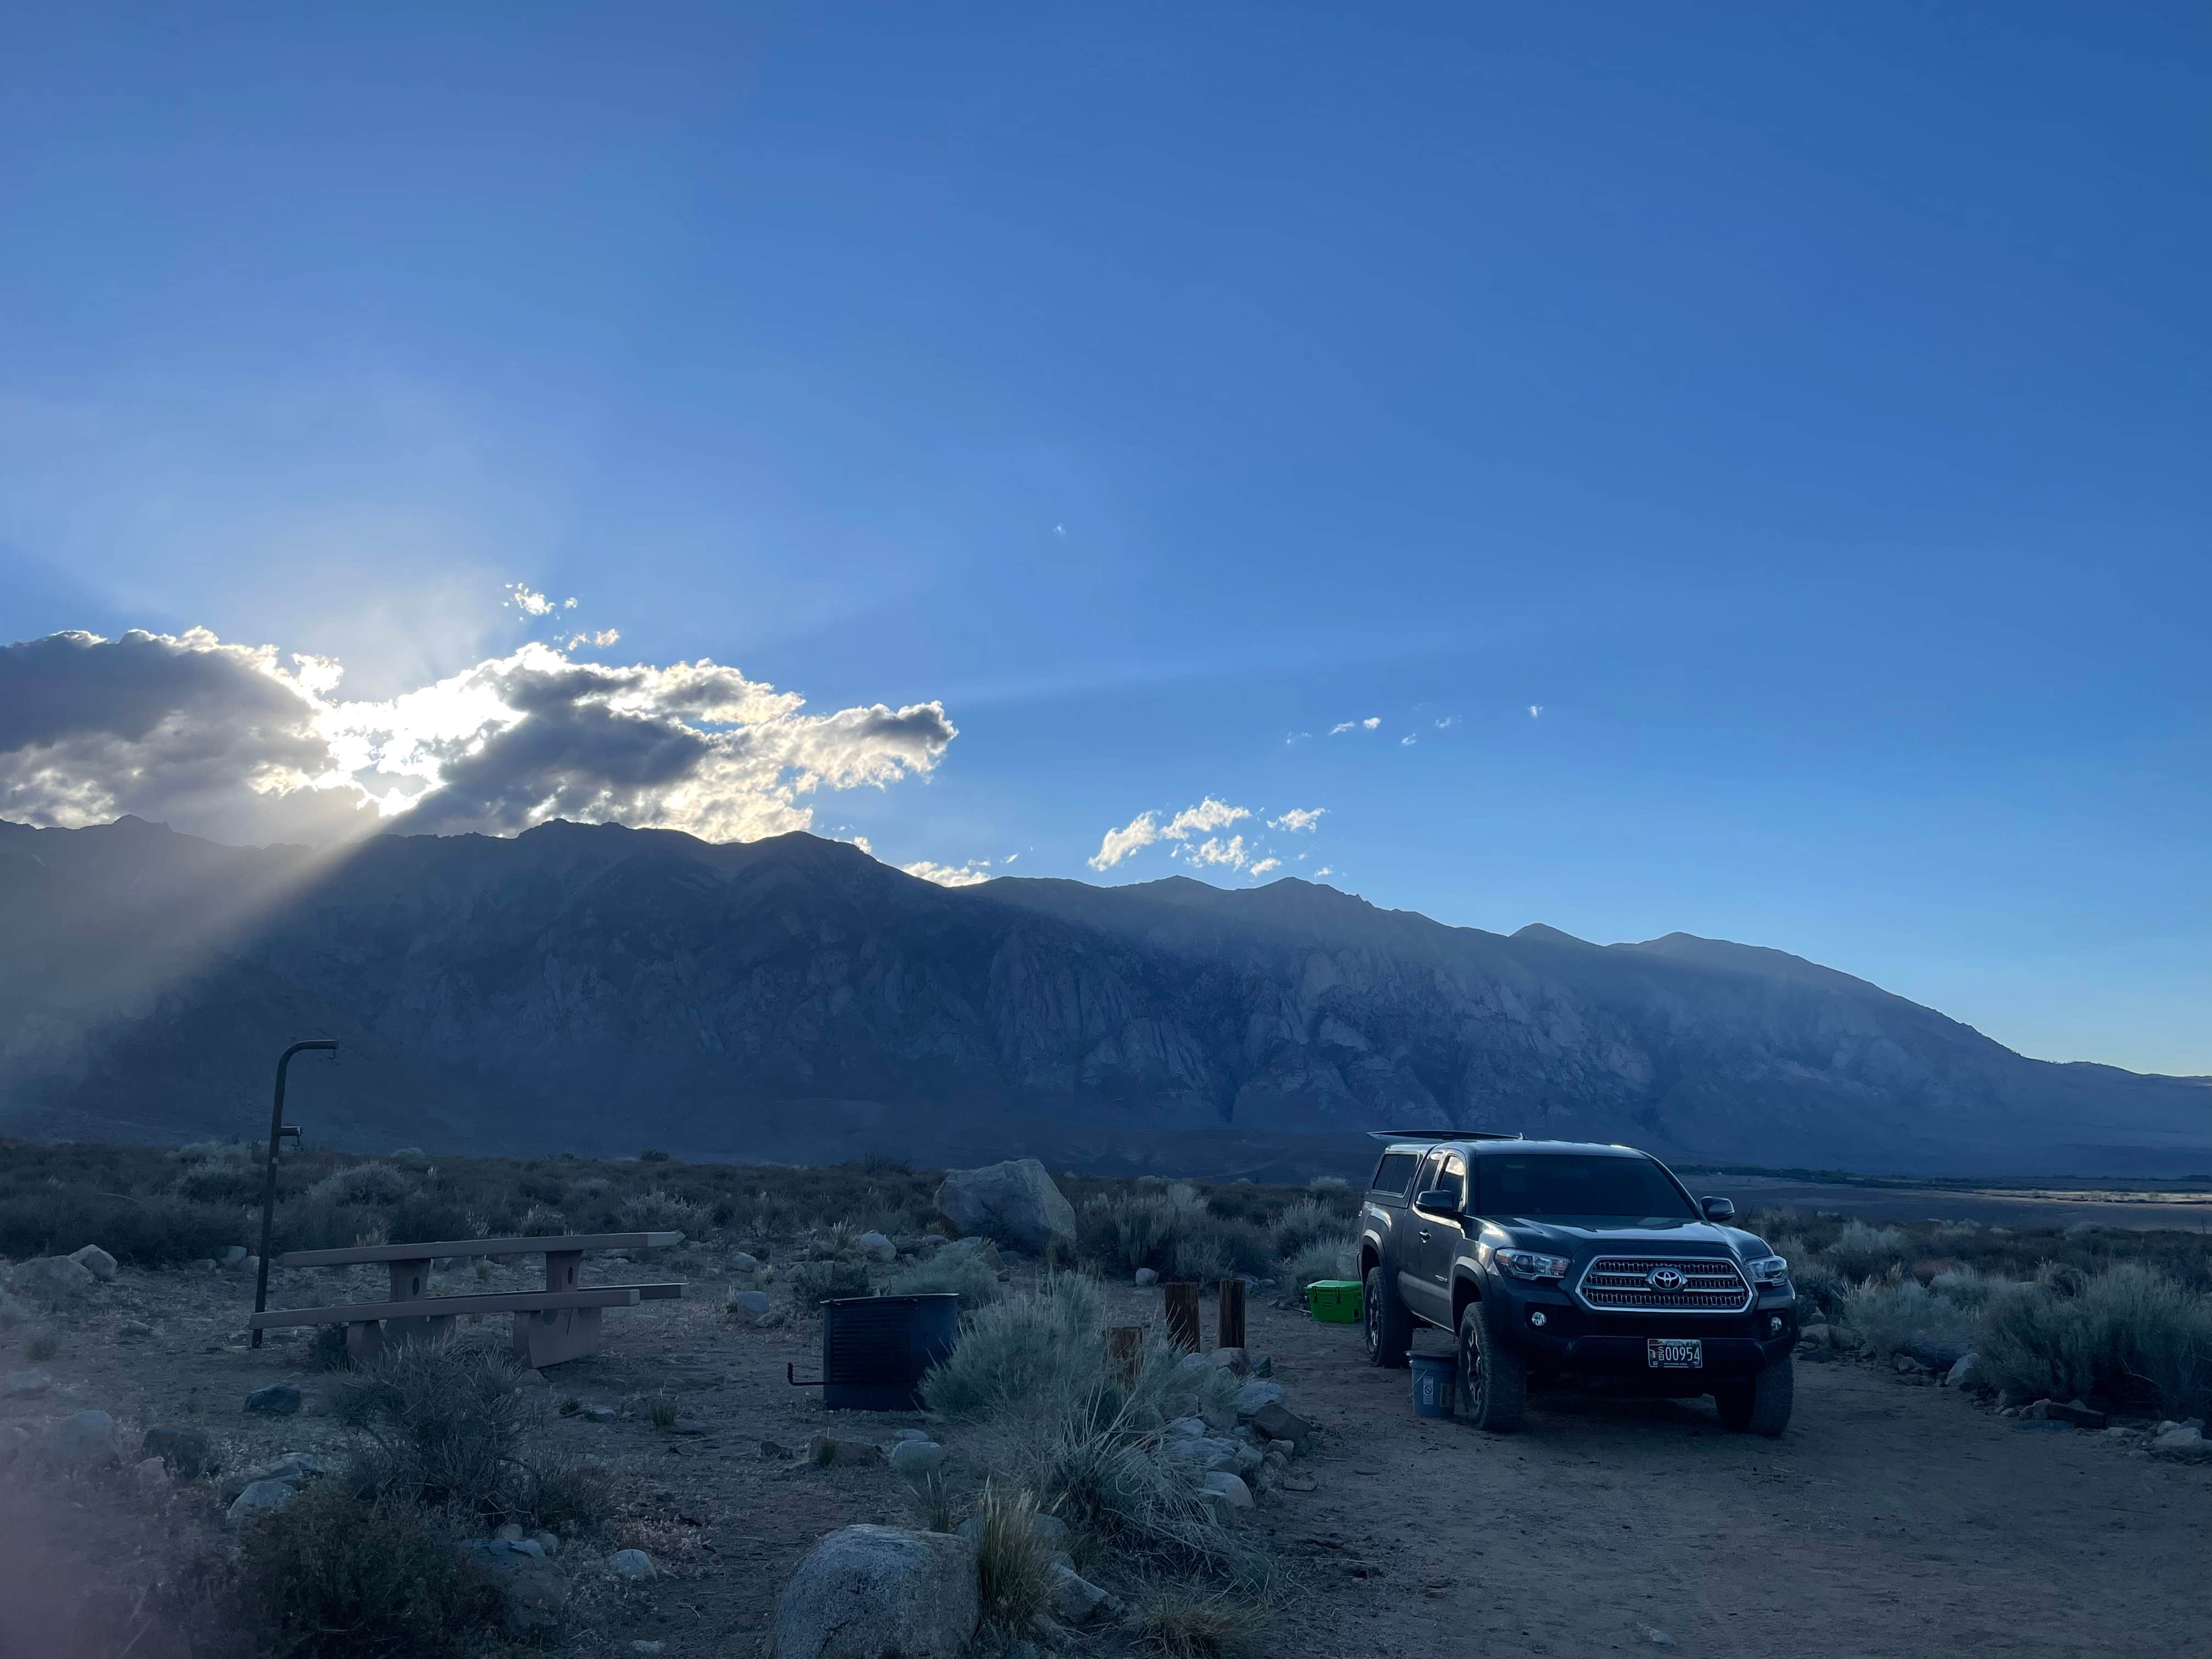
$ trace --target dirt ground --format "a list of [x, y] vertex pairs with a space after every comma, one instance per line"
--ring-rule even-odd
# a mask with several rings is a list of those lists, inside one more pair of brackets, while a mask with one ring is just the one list
[[[1248, 1346], [1272, 1356], [1291, 1407], [1329, 1431], [1293, 1474], [1315, 1490], [1275, 1492], [1255, 1514], [1285, 1568], [1270, 1659], [1381, 1654], [1601, 1653], [1642, 1647], [1719, 1656], [2212, 1655], [2205, 1523], [2212, 1516], [2212, 1469], [2159, 1463], [2087, 1431], [2003, 1422], [1957, 1395], [1851, 1364], [1800, 1364], [1796, 1421], [1778, 1443], [1725, 1434], [1704, 1404], [1540, 1404], [1523, 1435], [1497, 1439], [1413, 1415], [1406, 1374], [1368, 1369], [1355, 1330], [1255, 1304]], [[908, 1489], [885, 1468], [815, 1469], [762, 1448], [798, 1449], [817, 1429], [881, 1439], [920, 1417], [833, 1415], [784, 1377], [787, 1361], [813, 1375], [819, 1326], [740, 1331], [720, 1319], [722, 1285], [709, 1279], [688, 1300], [609, 1312], [607, 1351], [548, 1374], [549, 1432], [629, 1472], [627, 1503], [605, 1537], [562, 1551], [580, 1595], [569, 1656], [629, 1656], [635, 1640], [663, 1642], [668, 1659], [730, 1659], [758, 1652], [780, 1585], [822, 1533], [856, 1521], [913, 1524]], [[28, 1360], [26, 1328], [0, 1337], [0, 1372], [51, 1372], [44, 1395], [0, 1401], [0, 1426], [99, 1406], [134, 1431], [153, 1423], [192, 1423], [216, 1435], [233, 1470], [284, 1450], [335, 1447], [339, 1438], [292, 1343], [251, 1352], [238, 1340], [252, 1285], [217, 1274], [125, 1273], [54, 1330], [56, 1354]], [[289, 1420], [245, 1414], [246, 1394], [279, 1378], [301, 1382], [310, 1406]], [[663, 1573], [645, 1587], [617, 1589], [604, 1558], [627, 1545], [646, 1548]], [[670, 1394], [708, 1432], [675, 1436], [655, 1429], [637, 1402], [653, 1391]], [[212, 1493], [187, 1490], [175, 1502], [185, 1522], [221, 1530]], [[1157, 1311], [1157, 1291], [1118, 1291], [1132, 1320]], [[571, 1401], [619, 1409], [609, 1424], [558, 1413]], [[1082, 1651], [1118, 1653], [1121, 1638], [1085, 1637]], [[486, 1289], [526, 1284], [530, 1269], [511, 1268]], [[334, 1274], [292, 1302], [345, 1290]], [[963, 1431], [940, 1432], [959, 1461]]]

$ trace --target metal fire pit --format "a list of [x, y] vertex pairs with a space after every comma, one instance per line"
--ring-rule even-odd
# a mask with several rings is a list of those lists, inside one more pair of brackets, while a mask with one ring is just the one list
[[952, 1352], [958, 1337], [958, 1297], [953, 1293], [836, 1299], [823, 1303], [823, 1376], [803, 1382], [787, 1366], [787, 1379], [795, 1386], [822, 1386], [825, 1405], [831, 1408], [880, 1411], [918, 1410], [923, 1406], [919, 1385], [925, 1372]]

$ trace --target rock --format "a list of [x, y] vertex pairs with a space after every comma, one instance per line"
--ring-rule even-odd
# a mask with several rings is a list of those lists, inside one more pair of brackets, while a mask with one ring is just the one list
[[48, 1304], [69, 1301], [90, 1291], [97, 1282], [92, 1272], [82, 1264], [66, 1256], [33, 1258], [15, 1267], [9, 1279], [13, 1291]]
[[[1069, 1532], [1066, 1523], [1058, 1516], [1046, 1513], [1034, 1513], [1029, 1517], [1029, 1531], [1050, 1553], [1056, 1555], [1065, 1553], [1069, 1545]], [[961, 1522], [955, 1531], [955, 1535], [981, 1547], [985, 1524], [982, 1516], [973, 1516]]]
[[1074, 1211], [1036, 1158], [1021, 1158], [970, 1170], [949, 1172], [937, 1194], [938, 1206], [944, 1217], [964, 1234], [976, 1234], [1040, 1255], [1053, 1243], [1072, 1248], [1076, 1239]]
[[711, 1425], [707, 1420], [687, 1417], [678, 1417], [670, 1425], [669, 1432], [678, 1436], [690, 1437], [702, 1436], [710, 1432]]
[[866, 1442], [844, 1439], [824, 1433], [818, 1433], [812, 1437], [805, 1450], [805, 1461], [817, 1467], [854, 1467], [878, 1464], [885, 1461], [878, 1447]]
[[27, 1399], [43, 1395], [52, 1389], [53, 1381], [51, 1374], [38, 1371], [22, 1370], [8, 1374], [4, 1379], [0, 1379], [0, 1399]]
[[1973, 1380], [1978, 1356], [1974, 1352], [1968, 1352], [1959, 1358], [1951, 1367], [1944, 1377], [1944, 1387], [1957, 1388], [1966, 1386]]
[[84, 1267], [99, 1282], [112, 1282], [117, 1275], [118, 1265], [114, 1257], [98, 1245], [88, 1244], [72, 1253], [68, 1259]]
[[617, 1575], [632, 1582], [648, 1580], [657, 1577], [657, 1570], [650, 1557], [643, 1550], [628, 1548], [617, 1552], [610, 1558], [609, 1565]]
[[617, 1413], [613, 1407], [604, 1404], [590, 1404], [583, 1407], [580, 1414], [589, 1421], [601, 1424], [611, 1423], [617, 1419]]
[[734, 1270], [743, 1273], [757, 1273], [763, 1264], [750, 1253], [740, 1251], [734, 1254], [732, 1258], [732, 1264]]
[[103, 1410], [84, 1410], [74, 1413], [49, 1426], [40, 1443], [40, 1451], [50, 1462], [76, 1468], [90, 1468], [115, 1463], [122, 1460], [121, 1444], [113, 1417]]
[[1098, 1614], [1115, 1612], [1115, 1599], [1109, 1592], [1090, 1583], [1065, 1564], [1054, 1562], [1050, 1571], [1046, 1594], [1054, 1616], [1062, 1624], [1079, 1627]]
[[1676, 1646], [1675, 1639], [1668, 1632], [1656, 1628], [1647, 1628], [1645, 1640], [1652, 1645], [1662, 1648], [1671, 1649]]
[[1269, 1381], [1252, 1381], [1246, 1383], [1238, 1392], [1236, 1401], [1236, 1413], [1240, 1421], [1251, 1421], [1259, 1412], [1270, 1406], [1279, 1406], [1285, 1397], [1285, 1391], [1280, 1384]]
[[1159, 1273], [1149, 1267], [1142, 1267], [1136, 1270], [1133, 1275], [1133, 1283], [1139, 1287], [1150, 1287], [1159, 1283]]
[[756, 1290], [736, 1292], [729, 1299], [728, 1307], [732, 1313], [753, 1321], [766, 1317], [775, 1311], [774, 1301], [766, 1292]]
[[2175, 1426], [2156, 1435], [2150, 1445], [2150, 1450], [2161, 1455], [2190, 1458], [2203, 1456], [2208, 1449], [2208, 1443], [2202, 1431], [2194, 1427]]
[[889, 1237], [877, 1230], [860, 1234], [857, 1243], [859, 1249], [872, 1261], [883, 1264], [896, 1260], [897, 1254], [896, 1246]]
[[276, 1512], [291, 1502], [298, 1492], [297, 1484], [281, 1480], [265, 1480], [253, 1482], [245, 1487], [228, 1510], [228, 1519], [233, 1525], [243, 1525], [262, 1516]]
[[1171, 1437], [1204, 1437], [1207, 1432], [1207, 1425], [1203, 1419], [1194, 1415], [1176, 1419], [1168, 1425], [1165, 1432]]
[[530, 1534], [529, 1541], [535, 1543], [543, 1555], [549, 1558], [557, 1555], [560, 1549], [560, 1540], [556, 1534], [550, 1531], [541, 1531]]
[[541, 1370], [532, 1367], [523, 1370], [517, 1376], [516, 1381], [520, 1386], [536, 1388], [549, 1386], [549, 1381]]
[[1273, 1377], [1273, 1364], [1271, 1356], [1261, 1355], [1250, 1358], [1249, 1370], [1251, 1376], [1262, 1379]]
[[540, 1547], [532, 1540], [472, 1540], [462, 1547], [464, 1553], [486, 1569], [503, 1595], [507, 1634], [514, 1638], [544, 1638], [559, 1629], [573, 1589], [567, 1578], [548, 1563]]
[[894, 1470], [908, 1480], [919, 1482], [941, 1470], [949, 1455], [942, 1445], [930, 1441], [902, 1439], [889, 1449], [888, 1461]]
[[1313, 1425], [1278, 1402], [1265, 1407], [1253, 1413], [1250, 1420], [1255, 1431], [1269, 1439], [1290, 1442], [1302, 1453], [1313, 1439], [1316, 1431]]
[[635, 1640], [630, 1644], [631, 1651], [652, 1659], [652, 1656], [662, 1655], [665, 1650], [665, 1644], [660, 1641], [647, 1640]]
[[142, 1455], [160, 1459], [172, 1475], [179, 1480], [195, 1480], [212, 1473], [216, 1464], [210, 1437], [201, 1429], [168, 1425], [148, 1429], [142, 1441]]
[[146, 1338], [155, 1335], [155, 1327], [147, 1322], [137, 1320], [126, 1320], [118, 1326], [118, 1335], [129, 1338]]
[[978, 1628], [980, 1604], [975, 1546], [956, 1535], [868, 1525], [847, 1526], [823, 1537], [801, 1562], [778, 1597], [773, 1652], [780, 1659], [949, 1659], [960, 1653]]
[[249, 1253], [246, 1246], [234, 1244], [224, 1248], [220, 1257], [220, 1265], [228, 1267], [237, 1267], [248, 1258]]
[[1893, 1356], [1893, 1370], [1901, 1376], [1917, 1376], [1924, 1372], [1927, 1368], [1918, 1358], [1908, 1353], [1899, 1352]]
[[2090, 1407], [2078, 1399], [2069, 1402], [2046, 1401], [2045, 1419], [2086, 1429], [2100, 1430], [2106, 1426], [2108, 1419], [2106, 1413]]
[[1249, 1487], [1238, 1475], [1226, 1471], [1214, 1471], [1206, 1474], [1197, 1495], [1200, 1500], [1224, 1518], [1237, 1512], [1252, 1508], [1255, 1502]]
[[254, 1391], [246, 1399], [244, 1408], [247, 1412], [286, 1416], [296, 1414], [300, 1411], [302, 1401], [301, 1393], [297, 1386], [289, 1382], [276, 1382]]
[[494, 1540], [518, 1543], [521, 1542], [526, 1535], [524, 1529], [519, 1523], [510, 1522], [501, 1525], [493, 1534]]
[[262, 1480], [273, 1480], [297, 1486], [306, 1480], [320, 1477], [329, 1472], [329, 1467], [322, 1457], [312, 1453], [291, 1450], [268, 1463], [237, 1474], [226, 1480], [222, 1487], [225, 1502], [233, 1501], [246, 1486]]
[[1221, 1347], [1214, 1350], [1210, 1357], [1216, 1368], [1227, 1370], [1237, 1376], [1245, 1376], [1249, 1371], [1249, 1360], [1245, 1350], [1240, 1347]]
[[171, 1480], [167, 1467], [160, 1456], [146, 1457], [132, 1466], [133, 1480], [143, 1490], [157, 1491], [168, 1486]]

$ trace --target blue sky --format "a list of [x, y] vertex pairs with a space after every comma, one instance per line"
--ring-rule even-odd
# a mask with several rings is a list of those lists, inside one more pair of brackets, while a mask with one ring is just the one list
[[[1867, 976], [2038, 1055], [2212, 1073], [2212, 785], [2207, 785], [2207, 21], [2197, 8], [1889, 5], [1848, 9], [1460, 8], [348, 8], [19, 14], [0, 64], [0, 641], [143, 628], [337, 658], [350, 696], [387, 700], [570, 623], [517, 615], [507, 584], [579, 600], [574, 625], [621, 633], [609, 663], [726, 663], [825, 710], [939, 702], [958, 736], [898, 781], [807, 793], [812, 822], [892, 860], [1125, 881], [1183, 868], [1195, 835], [1092, 869], [1106, 831], [1214, 799], [1246, 809], [1244, 866], [1204, 869], [1229, 885], [1316, 871], [1379, 903], [1503, 931], [1539, 920], [1601, 941], [1683, 930], [1779, 946]], [[1266, 827], [1291, 808], [1326, 810], [1305, 832]]]

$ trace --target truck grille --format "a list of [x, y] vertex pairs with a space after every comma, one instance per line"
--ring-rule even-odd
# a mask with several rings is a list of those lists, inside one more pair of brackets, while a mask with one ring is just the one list
[[[1733, 1261], [1711, 1259], [1600, 1257], [1589, 1265], [1580, 1280], [1579, 1293], [1585, 1304], [1596, 1310], [1735, 1313], [1747, 1310], [1753, 1299], [1751, 1291]], [[1680, 1274], [1681, 1283], [1663, 1282], [1670, 1273]], [[1663, 1279], [1660, 1285], [1650, 1282], [1655, 1273]]]

